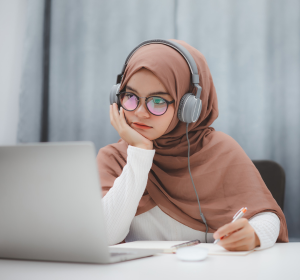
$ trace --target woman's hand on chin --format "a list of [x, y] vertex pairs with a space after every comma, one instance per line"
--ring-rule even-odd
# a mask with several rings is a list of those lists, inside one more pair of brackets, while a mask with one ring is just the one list
[[124, 110], [121, 106], [120, 110], [120, 114], [118, 110], [118, 106], [115, 102], [113, 105], [110, 105], [110, 121], [113, 126], [117, 131], [122, 139], [128, 143], [129, 145], [144, 149], [152, 150], [153, 148], [153, 142], [140, 134], [128, 125], [126, 121], [124, 113]]
[[217, 243], [219, 245], [230, 251], [247, 251], [251, 250], [260, 245], [260, 241], [257, 235], [252, 226], [251, 226], [246, 218], [241, 218], [232, 223], [227, 224], [219, 228], [213, 235], [214, 239], [218, 239], [223, 236], [227, 235], [229, 236], [225, 237]]

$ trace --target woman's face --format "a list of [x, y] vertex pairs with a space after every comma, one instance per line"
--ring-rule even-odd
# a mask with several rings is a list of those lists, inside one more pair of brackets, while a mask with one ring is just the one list
[[[124, 110], [125, 115], [127, 122], [129, 126], [148, 139], [153, 140], [158, 138], [164, 134], [168, 127], [173, 117], [175, 110], [174, 103], [168, 105], [168, 109], [164, 114], [160, 116], [156, 116], [150, 113], [147, 108], [145, 102], [145, 98], [141, 98], [138, 107], [133, 111], [128, 111]], [[168, 101], [172, 101], [174, 99], [168, 93], [166, 89], [159, 79], [150, 71], [144, 68], [134, 74], [129, 80], [125, 88], [126, 92], [130, 92], [140, 97], [146, 97], [155, 95], [163, 98]]]

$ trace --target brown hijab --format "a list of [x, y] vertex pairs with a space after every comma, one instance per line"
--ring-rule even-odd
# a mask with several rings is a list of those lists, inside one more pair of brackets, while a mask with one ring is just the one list
[[[211, 74], [204, 56], [200, 52], [183, 41], [173, 40], [185, 47], [191, 54], [196, 62], [200, 78], [202, 107], [201, 114], [197, 122], [189, 124], [189, 138], [191, 145], [190, 161], [192, 174], [201, 204], [201, 209], [207, 221], [210, 233], [214, 232], [220, 227], [231, 222], [234, 215], [240, 208], [246, 206], [248, 210], [244, 217], [248, 219], [259, 212], [273, 212], [280, 218], [280, 233], [277, 242], [288, 242], [288, 234], [285, 216], [269, 191], [253, 163], [235, 140], [222, 132], [217, 132], [210, 126], [218, 116], [218, 110], [217, 97]], [[144, 213], [157, 205], [162, 211], [174, 219], [187, 226], [196, 230], [205, 231], [205, 226], [200, 217], [198, 205], [187, 167], [187, 153], [186, 124], [178, 120], [176, 113], [173, 118], [165, 134], [154, 141], [155, 154], [152, 167], [149, 173], [146, 189], [137, 209], [136, 215]], [[177, 112], [180, 99], [184, 94], [195, 90], [190, 82], [190, 70], [184, 58], [175, 50], [171, 47], [159, 44], [150, 44], [139, 49], [130, 60], [125, 72], [121, 85], [122, 90], [134, 73], [143, 68], [150, 70], [159, 78], [175, 101], [175, 107]], [[121, 139], [116, 143], [100, 149], [97, 159], [101, 183], [104, 196], [113, 185], [115, 179], [121, 175], [123, 168], [126, 164], [128, 143]]]

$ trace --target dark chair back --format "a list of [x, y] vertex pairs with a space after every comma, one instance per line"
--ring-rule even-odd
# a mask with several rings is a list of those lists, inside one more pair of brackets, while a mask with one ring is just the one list
[[283, 211], [284, 207], [285, 184], [285, 173], [283, 168], [277, 163], [273, 161], [267, 160], [253, 160], [253, 162], [256, 167], [260, 173], [262, 178], [276, 201]]

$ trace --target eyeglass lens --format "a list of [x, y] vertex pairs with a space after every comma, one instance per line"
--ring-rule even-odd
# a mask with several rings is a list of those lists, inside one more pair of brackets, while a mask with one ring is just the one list
[[[149, 111], [154, 115], [161, 115], [165, 113], [167, 109], [168, 105], [165, 101], [165, 100], [159, 97], [151, 97], [147, 99], [146, 105]], [[131, 93], [125, 92], [120, 94], [120, 102], [122, 106], [125, 110], [132, 111], [136, 109], [138, 105], [139, 101], [138, 97]]]

